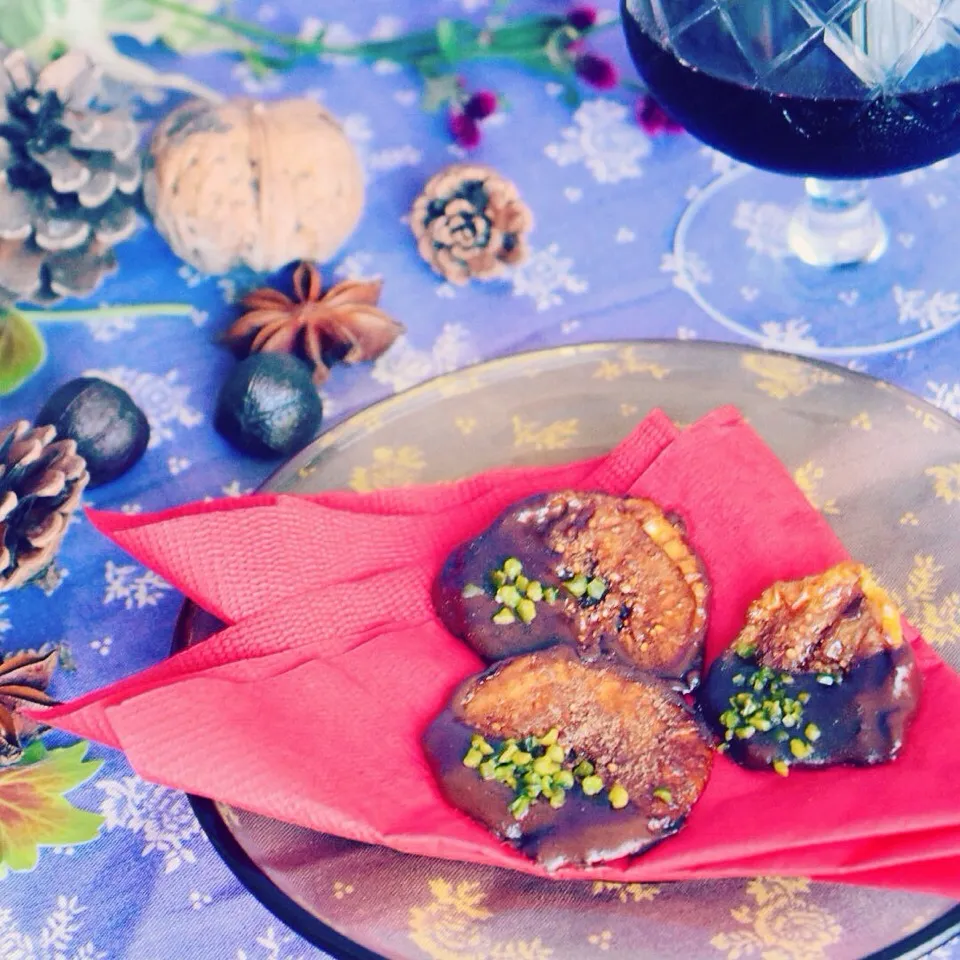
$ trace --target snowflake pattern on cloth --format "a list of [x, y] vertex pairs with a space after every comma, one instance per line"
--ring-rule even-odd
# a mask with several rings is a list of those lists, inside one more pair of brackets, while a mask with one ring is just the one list
[[0, 907], [0, 957], [4, 960], [106, 960], [108, 953], [97, 949], [92, 941], [76, 942], [82, 939], [85, 920], [80, 917], [87, 909], [79, 904], [77, 897], [59, 895], [53, 908], [49, 910], [37, 934], [33, 935], [21, 929], [11, 909]]
[[583, 294], [590, 287], [587, 281], [573, 273], [573, 258], [560, 256], [559, 245], [554, 243], [543, 249], [531, 251], [528, 261], [513, 269], [511, 277], [514, 295], [532, 297], [538, 311], [545, 311], [564, 302], [563, 293]]
[[107, 561], [104, 570], [105, 589], [103, 601], [105, 605], [121, 601], [126, 609], [141, 608], [148, 606], [155, 606], [162, 594], [171, 589], [169, 584], [155, 572], [132, 565], [119, 565], [111, 561]]
[[139, 836], [143, 843], [141, 856], [146, 857], [156, 854], [162, 856], [164, 873], [172, 873], [186, 865], [196, 863], [195, 844], [206, 840], [184, 794], [166, 787], [147, 783], [136, 776], [126, 776], [119, 780], [101, 779], [95, 785], [106, 794], [100, 806], [100, 812], [105, 818], [105, 830], [125, 830]]
[[583, 103], [574, 114], [574, 125], [561, 130], [562, 141], [548, 144], [544, 153], [561, 166], [583, 162], [598, 183], [613, 184], [625, 179], [641, 177], [642, 171], [639, 161], [650, 155], [651, 147], [649, 139], [630, 118], [628, 108], [621, 103], [602, 98]]
[[453, 371], [476, 361], [479, 355], [470, 333], [463, 324], [446, 324], [429, 350], [419, 349], [412, 345], [406, 335], [401, 336], [386, 353], [375, 362], [371, 374], [377, 382], [390, 385], [396, 393], [432, 377]]

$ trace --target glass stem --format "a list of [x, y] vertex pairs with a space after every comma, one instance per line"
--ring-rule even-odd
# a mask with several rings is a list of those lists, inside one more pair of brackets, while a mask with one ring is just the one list
[[880, 257], [887, 247], [888, 239], [887, 229], [868, 197], [865, 180], [844, 181], [807, 178], [805, 182], [806, 201], [794, 211], [789, 227], [789, 245], [792, 252], [805, 263], [819, 267], [837, 267], [871, 262]]

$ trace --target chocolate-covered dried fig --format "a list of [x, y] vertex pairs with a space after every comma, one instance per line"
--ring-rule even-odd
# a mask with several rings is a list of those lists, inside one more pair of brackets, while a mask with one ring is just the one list
[[490, 661], [563, 643], [573, 646], [585, 660], [610, 655], [688, 688], [697, 683], [706, 623], [707, 584], [701, 565], [686, 540], [682, 525], [649, 500], [588, 492], [565, 491], [533, 496], [511, 506], [480, 536], [454, 550], [434, 584], [434, 603], [445, 626]]
[[901, 749], [908, 724], [917, 708], [921, 678], [911, 648], [903, 638], [899, 611], [863, 564], [845, 561], [820, 574], [799, 580], [772, 584], [748, 609], [745, 627], [731, 646], [712, 665], [698, 695], [702, 712], [709, 725], [722, 737], [730, 757], [746, 767], [772, 768], [785, 776], [793, 766], [820, 766], [836, 763], [871, 764], [892, 760]]
[[640, 852], [676, 832], [701, 794], [709, 774], [713, 752], [701, 736], [696, 720], [681, 698], [661, 682], [615, 661], [583, 662], [569, 646], [558, 646], [500, 662], [462, 684], [424, 736], [425, 751], [446, 797], [453, 804], [550, 870], [565, 864], [591, 864]]

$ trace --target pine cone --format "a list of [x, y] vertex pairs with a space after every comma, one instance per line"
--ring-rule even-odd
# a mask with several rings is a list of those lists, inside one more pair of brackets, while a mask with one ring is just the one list
[[411, 210], [410, 224], [418, 243], [418, 251], [435, 272], [456, 284], [464, 284], [472, 277], [484, 279], [499, 275], [506, 265], [522, 262], [526, 257], [525, 233], [533, 226], [532, 214], [520, 198], [516, 187], [491, 168], [469, 164], [454, 164], [430, 178]]
[[91, 105], [100, 88], [100, 74], [82, 53], [68, 53], [36, 72], [24, 52], [0, 47], [0, 290], [0, 302], [32, 301], [49, 302], [63, 296], [80, 296], [90, 293], [116, 264], [111, 247], [130, 236], [137, 226], [135, 205], [142, 175], [137, 125], [124, 110], [107, 110]]
[[14, 655], [0, 662], [0, 767], [17, 762], [21, 757], [24, 741], [44, 729], [42, 725], [25, 716], [21, 711], [23, 705], [50, 705], [57, 702], [46, 692], [59, 658], [58, 650], [54, 650], [46, 654], [26, 653]]
[[56, 429], [51, 426], [30, 427], [26, 421], [18, 421], [0, 431], [0, 592], [18, 587], [42, 575], [51, 563], [67, 528], [70, 516], [79, 504], [82, 493], [89, 480], [85, 460], [76, 453], [76, 442], [70, 439], [56, 440]]

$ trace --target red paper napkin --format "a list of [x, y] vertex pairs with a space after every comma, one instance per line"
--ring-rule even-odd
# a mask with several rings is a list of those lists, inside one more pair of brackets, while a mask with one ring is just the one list
[[[333, 493], [310, 498], [258, 497], [139, 517], [97, 514], [94, 523], [208, 609], [233, 624], [210, 640], [123, 682], [42, 714], [45, 722], [121, 747], [141, 776], [315, 829], [414, 853], [544, 872], [447, 804], [437, 788], [420, 748], [420, 736], [459, 681], [482, 666], [477, 657], [438, 624], [429, 601], [429, 583], [452, 545], [480, 531], [504, 506], [525, 494], [568, 486], [639, 494], [681, 513], [712, 582], [708, 660], [738, 632], [746, 607], [772, 580], [815, 573], [845, 557], [843, 547], [773, 455], [734, 410], [725, 407], [678, 434], [662, 414], [654, 413], [611, 456], [558, 468], [497, 471], [457, 484], [364, 495]], [[960, 814], [955, 756], [960, 745], [960, 679], [918, 638], [913, 638], [926, 680], [921, 704], [900, 759], [882, 767], [795, 771], [787, 778], [745, 770], [718, 756], [707, 788], [680, 834], [640, 857], [589, 870], [565, 869], [556, 876], [628, 881], [780, 874], [904, 887], [960, 896]]]

